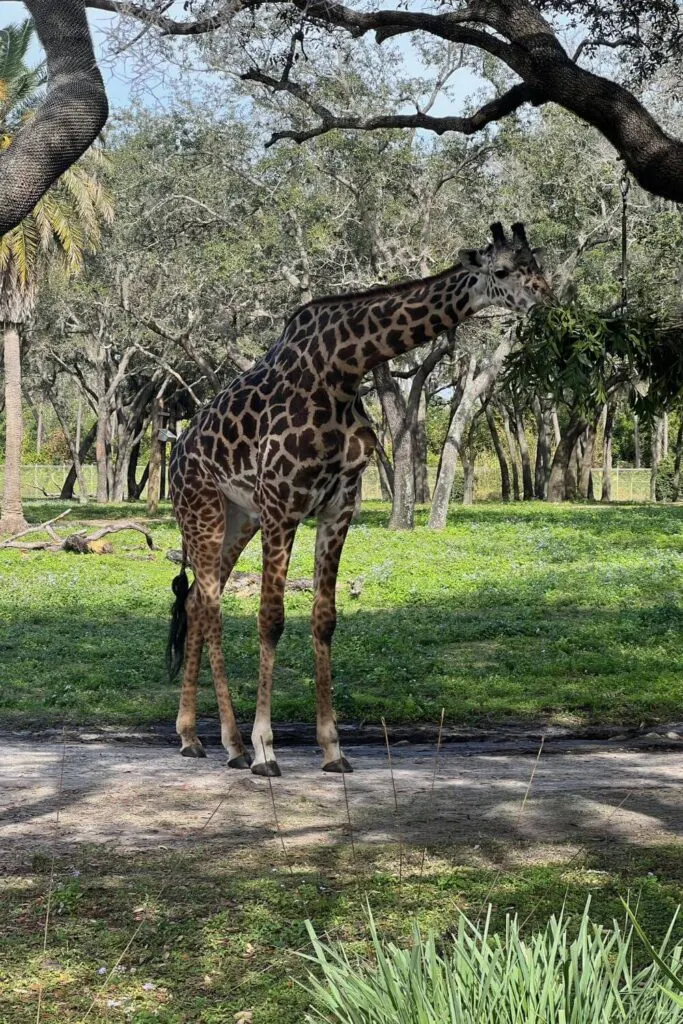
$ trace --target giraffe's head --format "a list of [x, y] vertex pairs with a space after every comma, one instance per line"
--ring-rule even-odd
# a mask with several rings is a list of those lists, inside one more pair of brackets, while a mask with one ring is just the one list
[[480, 309], [490, 305], [500, 305], [518, 311], [525, 311], [539, 303], [552, 301], [553, 293], [537, 261], [538, 250], [532, 250], [528, 244], [523, 223], [512, 224], [512, 240], [508, 240], [501, 222], [491, 224], [492, 243], [483, 249], [473, 250], [460, 250], [460, 262], [477, 278], [471, 289], [475, 292], [473, 308]]

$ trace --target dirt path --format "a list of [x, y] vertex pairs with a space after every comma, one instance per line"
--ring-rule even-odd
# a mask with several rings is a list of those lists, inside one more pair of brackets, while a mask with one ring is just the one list
[[[536, 758], [526, 755], [464, 755], [453, 748], [442, 750], [430, 796], [434, 766], [434, 749], [398, 746], [393, 749], [395, 779], [401, 813], [396, 820], [386, 754], [382, 748], [364, 746], [346, 750], [356, 769], [346, 780], [354, 833], [358, 840], [378, 843], [396, 839], [399, 827], [406, 842], [469, 843], [495, 838], [523, 844], [609, 840], [639, 844], [674, 841], [683, 837], [683, 757], [682, 753], [602, 750], [540, 757], [523, 811], [522, 806]], [[61, 770], [63, 765], [58, 847], [64, 853], [75, 844], [114, 843], [121, 850], [169, 849], [190, 841], [222, 797], [224, 801], [202, 840], [240, 846], [276, 839], [269, 781], [226, 769], [223, 755], [214, 748], [205, 761], [181, 759], [174, 748], [142, 745], [68, 744], [5, 741], [0, 758], [0, 863], [11, 869], [53, 842]], [[312, 748], [288, 748], [278, 754], [284, 777], [272, 781], [278, 815], [285, 842], [299, 845], [332, 844], [348, 834], [342, 779], [320, 773], [318, 753]]]

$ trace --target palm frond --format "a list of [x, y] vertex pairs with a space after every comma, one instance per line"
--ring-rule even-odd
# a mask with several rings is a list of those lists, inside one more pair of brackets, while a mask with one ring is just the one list
[[25, 59], [34, 31], [34, 25], [32, 19], [27, 19], [18, 25], [9, 25], [0, 30], [0, 80], [10, 84], [25, 68]]

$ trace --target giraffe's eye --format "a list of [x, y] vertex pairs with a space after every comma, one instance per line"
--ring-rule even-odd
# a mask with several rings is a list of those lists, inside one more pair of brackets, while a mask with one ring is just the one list
[[494, 276], [500, 279], [504, 278], [509, 276], [510, 271], [507, 269], [501, 269], [494, 271]]

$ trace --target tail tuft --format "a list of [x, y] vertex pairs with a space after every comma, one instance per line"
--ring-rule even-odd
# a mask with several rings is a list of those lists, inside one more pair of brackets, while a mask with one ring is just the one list
[[178, 675], [183, 663], [187, 625], [186, 601], [190, 588], [184, 564], [181, 573], [172, 580], [172, 590], [176, 598], [171, 609], [171, 618], [166, 655], [167, 666], [170, 680], [173, 680]]

